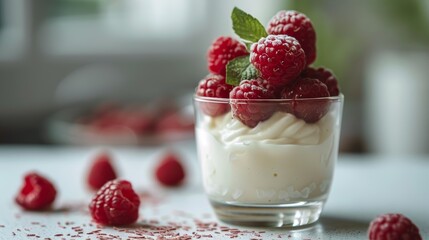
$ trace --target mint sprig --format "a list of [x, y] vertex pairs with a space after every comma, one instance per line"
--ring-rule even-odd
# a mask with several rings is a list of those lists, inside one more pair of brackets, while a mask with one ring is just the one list
[[[237, 35], [241, 38], [249, 51], [252, 44], [258, 41], [263, 37], [265, 37], [268, 35], [266, 31], [264, 26], [255, 18], [249, 14], [236, 7], [232, 11], [231, 17], [232, 21], [233, 29]], [[235, 86], [239, 85], [242, 80], [249, 79], [254, 79], [260, 76], [259, 71], [250, 63], [249, 56], [242, 56], [233, 59], [229, 61], [226, 67], [226, 83]]]
[[234, 31], [239, 37], [248, 42], [257, 42], [260, 38], [265, 37], [268, 35], [266, 31], [264, 26], [255, 18], [249, 14], [234, 6], [231, 16], [233, 28]]
[[239, 84], [242, 80], [249, 79], [254, 79], [258, 77], [259, 77], [259, 71], [251, 64], [249, 60], [249, 56], [243, 56], [235, 58], [233, 60], [229, 61], [226, 67], [226, 83], [235, 86], [239, 85]]

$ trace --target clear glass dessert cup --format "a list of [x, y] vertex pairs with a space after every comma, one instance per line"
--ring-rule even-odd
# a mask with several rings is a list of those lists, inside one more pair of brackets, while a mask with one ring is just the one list
[[318, 220], [329, 193], [337, 160], [342, 112], [344, 97], [340, 95], [335, 97], [299, 99], [234, 100], [194, 96], [194, 103], [196, 122], [196, 139], [198, 158], [201, 166], [204, 189], [219, 220], [229, 223], [239, 225], [278, 227], [294, 227], [312, 223]]

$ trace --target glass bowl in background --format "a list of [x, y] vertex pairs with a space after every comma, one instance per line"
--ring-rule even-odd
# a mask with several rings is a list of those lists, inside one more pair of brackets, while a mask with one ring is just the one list
[[162, 98], [149, 101], [142, 103], [103, 103], [93, 106], [92, 105], [61, 109], [50, 118], [47, 124], [46, 134], [50, 142], [62, 144], [77, 145], [90, 145], [151, 146], [156, 146], [174, 143], [181, 141], [186, 141], [193, 140], [194, 134], [194, 116], [190, 94], [175, 98]]
[[[335, 97], [288, 100], [284, 99], [256, 100], [235, 100], [210, 98], [194, 96], [196, 140], [198, 157], [201, 166], [204, 189], [218, 218], [225, 222], [240, 225], [267, 226], [271, 227], [300, 226], [312, 223], [318, 220], [329, 193], [337, 160], [342, 112], [344, 96]], [[254, 114], [265, 114], [264, 120], [252, 123], [253, 115], [237, 117], [243, 107]]]

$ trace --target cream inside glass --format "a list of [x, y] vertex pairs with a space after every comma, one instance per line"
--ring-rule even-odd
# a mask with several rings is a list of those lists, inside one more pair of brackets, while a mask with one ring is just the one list
[[282, 227], [283, 226], [301, 226], [317, 221], [328, 196], [333, 178], [335, 165], [337, 160], [342, 110], [343, 96], [335, 97], [327, 97], [322, 101], [329, 101], [329, 108], [327, 112], [321, 119], [314, 123], [308, 123], [286, 111], [284, 106], [290, 105], [294, 101], [304, 101], [308, 104], [316, 103], [321, 99], [303, 99], [295, 100], [279, 99], [259, 101], [246, 101], [241, 104], [255, 104], [255, 106], [277, 109], [267, 120], [259, 122], [255, 127], [249, 127], [233, 116], [232, 111], [228, 111], [222, 115], [213, 117], [203, 113], [208, 105], [229, 108], [230, 99], [218, 99], [195, 96], [194, 101], [196, 116], [196, 140], [204, 187], [206, 193], [219, 219], [233, 224]]

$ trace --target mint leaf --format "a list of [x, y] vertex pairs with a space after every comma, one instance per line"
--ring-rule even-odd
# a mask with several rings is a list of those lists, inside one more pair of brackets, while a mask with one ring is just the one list
[[235, 86], [240, 85], [238, 84], [242, 81], [240, 80], [250, 79], [254, 79], [258, 77], [259, 77], [259, 71], [251, 64], [249, 60], [249, 56], [243, 56], [235, 58], [233, 60], [229, 61], [226, 67], [226, 83]]
[[250, 63], [242, 73], [241, 76], [241, 80], [246, 80], [254, 79], [259, 77], [259, 71], [251, 64]]
[[226, 67], [226, 83], [235, 86], [239, 85], [240, 81], [241, 81], [241, 76], [242, 72], [246, 70], [246, 68], [250, 65], [249, 56], [241, 56], [229, 61]]
[[255, 18], [249, 14], [234, 6], [231, 16], [233, 27], [233, 29], [238, 36], [244, 40], [252, 42], [257, 42], [260, 38], [265, 37], [268, 35], [263, 25]]

